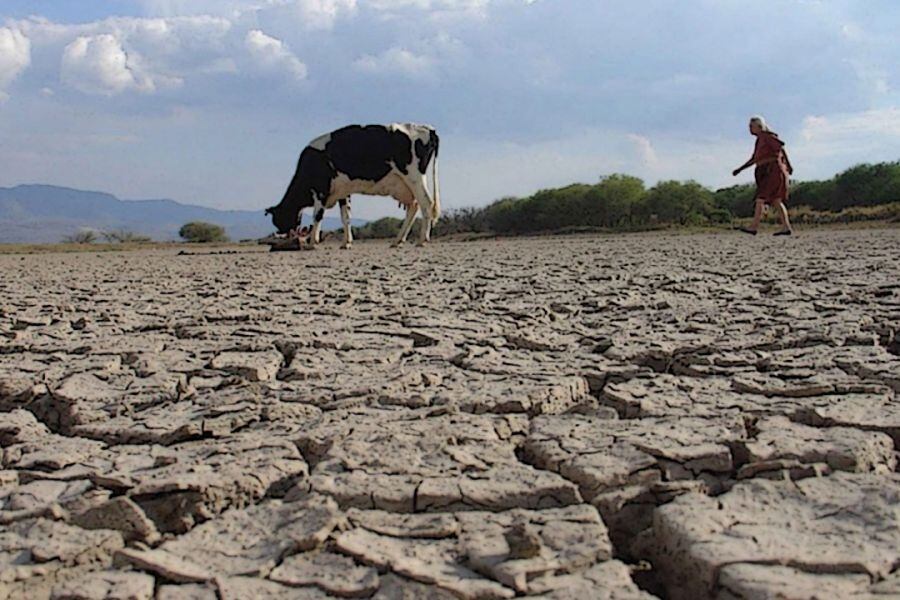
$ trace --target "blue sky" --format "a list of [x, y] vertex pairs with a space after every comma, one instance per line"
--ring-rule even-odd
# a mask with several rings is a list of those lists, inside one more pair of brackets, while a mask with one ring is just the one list
[[[750, 172], [734, 179], [729, 172], [749, 156], [753, 141], [745, 129], [749, 115], [764, 114], [786, 141], [799, 179], [823, 178], [857, 163], [900, 159], [900, 4], [894, 0], [843, 1], [805, 0], [645, 0], [638, 2], [591, 0], [5, 0], [0, 3], [0, 186], [37, 182], [108, 191], [125, 198], [167, 198], [221, 208], [258, 209], [278, 202], [291, 176], [300, 150], [314, 136], [349, 123], [412, 121], [434, 124], [441, 135], [442, 202], [446, 208], [482, 205], [495, 199], [620, 172], [641, 176], [650, 184], [667, 179], [695, 179], [712, 188], [750, 180]], [[355, 215], [365, 218], [397, 213], [396, 204], [384, 198], [354, 202]]]

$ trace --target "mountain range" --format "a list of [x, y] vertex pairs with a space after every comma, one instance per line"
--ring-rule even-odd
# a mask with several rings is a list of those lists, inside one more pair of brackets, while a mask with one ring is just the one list
[[[231, 240], [258, 239], [275, 231], [270, 218], [261, 210], [222, 210], [181, 203], [169, 199], [147, 200], [122, 200], [108, 193], [85, 191], [49, 185], [20, 185], [12, 188], [0, 188], [0, 243], [47, 243], [60, 242], [65, 237], [87, 229], [103, 232], [125, 230], [161, 241], [178, 239], [178, 232], [183, 224], [193, 221], [202, 221], [222, 225]], [[337, 229], [342, 226], [339, 218], [326, 217], [323, 222], [323, 229]], [[352, 219], [352, 225], [357, 226], [365, 224], [366, 220]]]

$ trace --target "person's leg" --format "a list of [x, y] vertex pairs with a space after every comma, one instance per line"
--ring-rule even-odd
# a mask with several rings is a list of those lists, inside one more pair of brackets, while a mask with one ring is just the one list
[[783, 227], [777, 234], [783, 234], [790, 233], [792, 229], [787, 209], [783, 202], [777, 200], [773, 203], [780, 223]]
[[739, 227], [740, 231], [751, 234], [756, 235], [759, 227], [764, 206], [764, 201], [758, 197], [755, 202], [755, 208], [753, 222], [749, 228]]
[[755, 202], [755, 209], [753, 222], [750, 228], [751, 230], [756, 231], [758, 230], [762, 216], [765, 205], [765, 201], [761, 198], [757, 198]]

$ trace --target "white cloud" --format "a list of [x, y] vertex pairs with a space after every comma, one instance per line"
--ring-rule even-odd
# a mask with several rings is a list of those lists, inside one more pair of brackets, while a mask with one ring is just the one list
[[854, 153], [863, 153], [872, 149], [900, 145], [900, 108], [891, 107], [854, 113], [847, 113], [824, 116], [808, 116], [804, 119], [800, 134], [803, 146], [803, 151], [811, 155], [820, 156]]
[[104, 24], [145, 55], [160, 57], [180, 57], [182, 61], [198, 64], [217, 56], [225, 50], [227, 37], [233, 27], [232, 21], [224, 18], [209, 16], [142, 19], [129, 18], [109, 20]]
[[8, 97], [5, 91], [6, 87], [30, 65], [31, 59], [31, 42], [21, 31], [7, 27], [0, 27], [0, 102]]
[[[392, 13], [406, 11], [412, 9], [443, 13], [480, 13], [490, 5], [511, 0], [142, 0], [141, 3], [148, 15], [168, 17], [190, 15], [216, 15], [231, 18], [237, 18], [252, 13], [261, 13], [271, 9], [286, 8], [294, 12], [301, 20], [303, 25], [312, 28], [331, 28], [337, 19], [346, 15], [351, 15], [359, 8], [368, 8], [376, 11]], [[515, 0], [527, 4], [532, 4], [537, 0]]]
[[275, 72], [285, 72], [291, 75], [295, 80], [303, 80], [307, 74], [306, 65], [295, 56], [285, 45], [282, 41], [270, 36], [259, 30], [253, 30], [247, 33], [245, 40], [245, 46], [254, 62], [263, 70]]
[[331, 29], [340, 16], [353, 14], [357, 6], [357, 0], [143, 0], [141, 3], [148, 14], [156, 16], [167, 17], [190, 15], [214, 15], [236, 21], [273, 11], [277, 14], [286, 14], [297, 20], [300, 25], [307, 29]]
[[362, 6], [370, 9], [379, 14], [384, 18], [399, 21], [420, 20], [424, 17], [433, 22], [445, 24], [463, 21], [478, 20], [486, 20], [488, 16], [488, 11], [492, 4], [498, 4], [498, 0], [361, 0]]
[[103, 34], [94, 36], [81, 36], [67, 46], [62, 54], [61, 75], [63, 82], [83, 92], [107, 95], [112, 95], [128, 91], [151, 92], [157, 88], [152, 77], [141, 71], [139, 57], [127, 54], [120, 40], [112, 34]]
[[372, 55], [366, 54], [354, 61], [354, 67], [363, 72], [375, 74], [401, 74], [413, 78], [431, 78], [433, 74], [434, 58], [422, 55], [417, 55], [401, 47], [392, 47], [378, 55]]
[[410, 8], [414, 8], [426, 10], [434, 10], [438, 9], [449, 10], [463, 10], [461, 11], [482, 9], [490, 4], [490, 0], [368, 0], [367, 4], [379, 10], [400, 10]]
[[656, 151], [650, 139], [644, 136], [632, 133], [627, 135], [627, 137], [634, 145], [637, 151], [640, 161], [644, 164], [651, 167], [657, 165], [659, 161]]
[[356, 0], [296, 0], [294, 4], [302, 24], [309, 29], [331, 29], [340, 16], [353, 14], [358, 6]]
[[239, 0], [138, 0], [146, 14], [161, 17], [173, 17], [189, 15], [214, 15], [226, 17], [236, 17], [247, 12], [260, 9], [270, 5], [281, 3], [277, 0], [261, 0], [257, 1]]
[[64, 82], [84, 92], [108, 95], [131, 91], [149, 92], [179, 86], [192, 74], [228, 71], [222, 64], [222, 57], [229, 53], [228, 38], [232, 25], [230, 21], [219, 17], [197, 16], [198, 17], [148, 18], [117, 17], [81, 24], [61, 24], [38, 18], [31, 18], [17, 23], [44, 55], [55, 54], [62, 57], [61, 77]]

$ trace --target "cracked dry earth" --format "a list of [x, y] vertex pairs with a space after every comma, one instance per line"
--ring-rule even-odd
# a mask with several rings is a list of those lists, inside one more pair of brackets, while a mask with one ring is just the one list
[[900, 402], [900, 230], [806, 233], [789, 240], [718, 235], [646, 235], [490, 241], [393, 250], [372, 242], [343, 253], [328, 245], [315, 252], [177, 256], [168, 251], [0, 257], [0, 597], [36, 599], [451, 598], [639, 599], [900, 598]]

